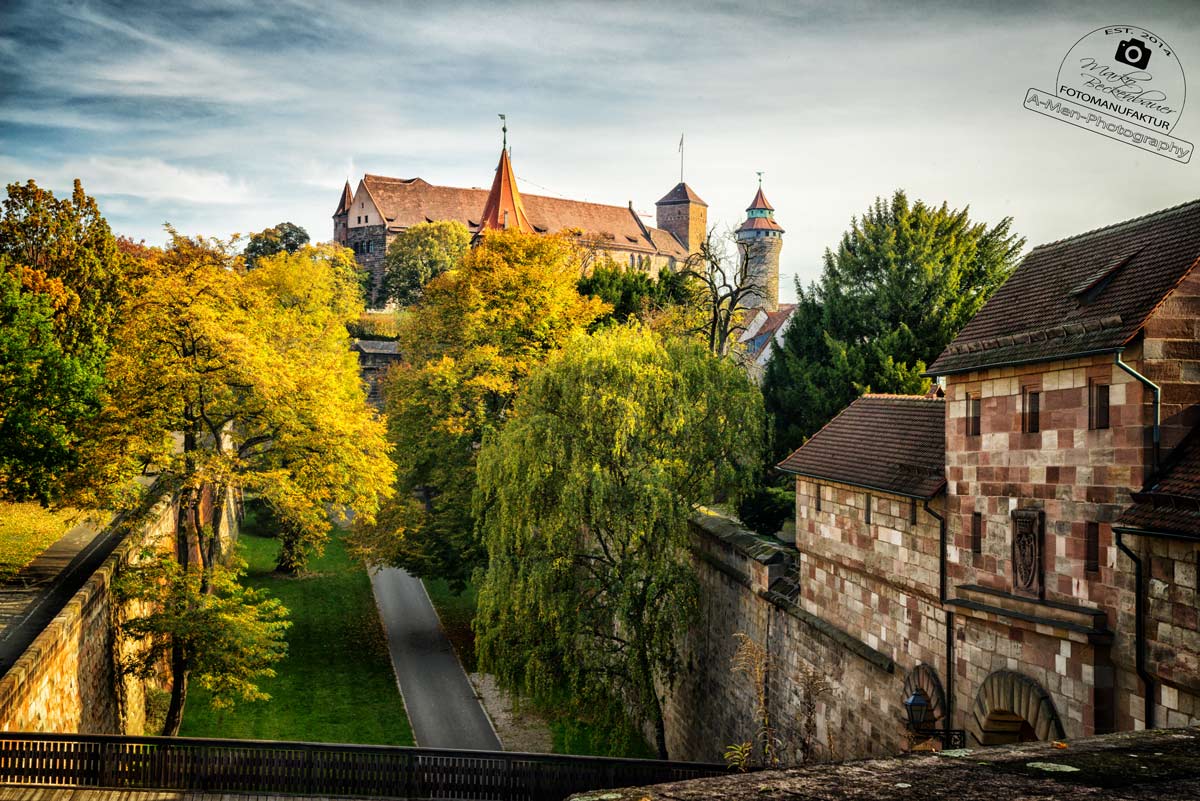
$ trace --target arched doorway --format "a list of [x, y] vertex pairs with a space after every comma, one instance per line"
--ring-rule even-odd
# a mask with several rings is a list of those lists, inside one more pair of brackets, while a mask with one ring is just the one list
[[1051, 696], [1037, 682], [1025, 675], [1009, 671], [997, 671], [988, 676], [979, 689], [968, 724], [968, 729], [978, 744], [997, 745], [1038, 740], [1061, 739], [1065, 734]]

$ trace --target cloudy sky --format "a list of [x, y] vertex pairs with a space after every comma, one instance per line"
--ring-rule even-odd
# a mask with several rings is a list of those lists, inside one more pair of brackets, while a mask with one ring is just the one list
[[[1027, 88], [1053, 89], [1059, 63], [1075, 41], [1097, 27], [1118, 23], [1142, 25], [1173, 45], [1193, 87], [1200, 87], [1200, 2], [974, 3], [806, 3], [486, 4], [299, 1], [124, 3], [0, 0], [0, 180], [34, 179], [59, 191], [79, 176], [118, 232], [161, 243], [164, 221], [190, 232], [225, 236], [291, 220], [326, 240], [343, 180], [369, 172], [459, 186], [488, 186], [499, 150], [498, 112], [508, 114], [515, 169], [524, 191], [624, 205], [646, 211], [679, 180], [678, 138], [685, 133], [685, 179], [710, 205], [710, 223], [735, 226], [754, 192], [756, 170], [785, 230], [783, 295], [792, 296], [792, 276], [817, 277], [823, 252], [875, 197], [903, 187], [912, 197], [970, 207], [976, 220], [1015, 219], [1015, 228], [1035, 244], [1200, 197], [1200, 156], [1185, 166], [1027, 111], [1021, 105]], [[1200, 91], [1195, 90], [1173, 134], [1200, 143]]]

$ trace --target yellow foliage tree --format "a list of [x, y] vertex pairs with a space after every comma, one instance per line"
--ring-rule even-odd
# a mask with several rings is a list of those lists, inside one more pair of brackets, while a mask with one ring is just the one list
[[427, 283], [422, 301], [401, 321], [400, 346], [405, 361], [390, 372], [385, 385], [386, 406], [397, 469], [395, 498], [383, 508], [377, 524], [360, 527], [358, 544], [376, 562], [398, 565], [422, 576], [445, 578], [460, 588], [483, 561], [483, 551], [474, 536], [471, 497], [475, 480], [475, 455], [486, 431], [503, 425], [509, 405], [524, 377], [609, 308], [602, 301], [581, 297], [575, 287], [582, 271], [582, 252], [565, 238], [508, 231], [490, 232], [458, 265]]

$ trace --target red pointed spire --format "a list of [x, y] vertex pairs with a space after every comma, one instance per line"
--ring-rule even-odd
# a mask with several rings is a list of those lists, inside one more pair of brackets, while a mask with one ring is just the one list
[[499, 165], [481, 217], [480, 231], [495, 229], [515, 228], [530, 233], [534, 232], [534, 228], [527, 218], [506, 148], [502, 148]]
[[348, 212], [352, 204], [352, 194], [350, 185], [348, 180], [347, 180], [335, 214], [335, 216]]
[[770, 211], [775, 211], [766, 199], [760, 183], [756, 194], [751, 204], [747, 209], [747, 211], [758, 209]]

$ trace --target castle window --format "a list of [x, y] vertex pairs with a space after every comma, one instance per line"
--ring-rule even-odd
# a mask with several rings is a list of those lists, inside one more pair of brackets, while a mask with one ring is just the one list
[[982, 531], [983, 527], [982, 520], [982, 514], [978, 512], [972, 513], [971, 530], [971, 551], [973, 555], [980, 555], [982, 552]]
[[818, 513], [822, 511], [821, 484], [814, 484], [815, 494], [815, 508]]
[[868, 524], [872, 523], [872, 496], [866, 493], [865, 498], [864, 521]]
[[979, 436], [981, 429], [981, 400], [979, 396], [971, 393], [966, 393], [967, 422], [967, 430], [966, 432], [968, 436]]
[[1040, 432], [1040, 392], [1026, 388], [1024, 392], [1023, 417], [1023, 431], [1026, 433], [1036, 433]]
[[1085, 545], [1085, 570], [1090, 573], [1095, 573], [1099, 571], [1099, 562], [1100, 558], [1099, 547], [1099, 523], [1095, 522], [1090, 522], [1086, 524]]
[[917, 510], [916, 499], [910, 499], [909, 516], [909, 520], [910, 524], [916, 524], [917, 520]]
[[1110, 411], [1109, 406], [1110, 388], [1108, 384], [1089, 382], [1089, 428], [1093, 430], [1101, 430], [1110, 428]]

